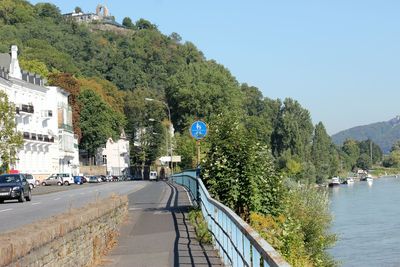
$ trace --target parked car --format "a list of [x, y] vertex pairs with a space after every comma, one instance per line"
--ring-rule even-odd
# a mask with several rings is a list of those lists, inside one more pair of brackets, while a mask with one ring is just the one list
[[89, 183], [99, 183], [100, 182], [98, 177], [94, 176], [90, 176], [88, 182]]
[[62, 179], [63, 184], [65, 185], [69, 185], [74, 183], [74, 179], [71, 173], [59, 173], [58, 176], [60, 176]]
[[74, 176], [74, 183], [77, 184], [81, 185], [85, 182], [83, 182], [84, 177], [82, 176]]
[[155, 171], [150, 171], [149, 178], [150, 181], [155, 180], [157, 181], [157, 172]]
[[44, 186], [53, 185], [59, 185], [59, 186], [63, 185], [63, 181], [61, 177], [57, 174], [53, 174], [49, 176], [49, 177], [42, 181], [42, 185]]
[[31, 202], [32, 197], [31, 190], [28, 182], [26, 179], [25, 175], [21, 174], [4, 174], [0, 176], [0, 203], [4, 203], [4, 200], [13, 199], [18, 199], [19, 202], [23, 202], [26, 200]]
[[31, 190], [39, 184], [39, 180], [38, 182], [35, 177], [31, 174], [26, 174], [25, 172], [24, 176], [25, 174], [25, 177], [29, 184]]

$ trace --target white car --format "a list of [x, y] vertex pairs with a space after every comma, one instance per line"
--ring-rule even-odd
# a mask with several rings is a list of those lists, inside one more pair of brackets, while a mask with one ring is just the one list
[[39, 185], [39, 181], [37, 180], [36, 179], [32, 174], [24, 174], [31, 190], [38, 185]]
[[61, 177], [63, 184], [66, 185], [74, 184], [74, 179], [71, 173], [58, 173], [57, 176], [60, 177]]
[[157, 181], [157, 172], [155, 171], [150, 171], [149, 179], [150, 181], [154, 180]]

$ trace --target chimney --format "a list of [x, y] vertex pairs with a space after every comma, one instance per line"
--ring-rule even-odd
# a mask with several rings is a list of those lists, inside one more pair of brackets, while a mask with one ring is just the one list
[[17, 51], [18, 53], [18, 48], [16, 45], [12, 45], [11, 48], [11, 59], [9, 76], [18, 79], [22, 79], [22, 75], [21, 70], [19, 65], [18, 56]]

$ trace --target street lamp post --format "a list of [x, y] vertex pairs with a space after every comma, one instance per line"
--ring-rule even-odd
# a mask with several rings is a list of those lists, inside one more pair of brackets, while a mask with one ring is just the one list
[[[150, 102], [153, 101], [161, 103], [167, 108], [168, 113], [168, 117], [170, 124], [171, 125], [172, 125], [171, 114], [169, 106], [163, 101], [158, 100], [151, 98], [145, 98], [145, 100]], [[170, 162], [169, 166], [171, 171], [171, 175], [173, 172], [173, 166], [172, 159], [173, 155], [172, 148], [172, 135], [173, 134], [169, 133], [169, 140], [170, 138], [169, 146]]]

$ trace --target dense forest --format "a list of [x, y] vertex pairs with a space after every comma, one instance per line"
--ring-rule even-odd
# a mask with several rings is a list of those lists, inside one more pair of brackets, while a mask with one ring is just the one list
[[[176, 131], [174, 142], [174, 155], [182, 155], [181, 169], [195, 167], [195, 141], [188, 135], [188, 126], [196, 119], [203, 119], [210, 127], [210, 134], [202, 144], [202, 164], [204, 180], [213, 196], [227, 204], [249, 222], [295, 266], [330, 266], [335, 264], [324, 250], [334, 243], [335, 237], [327, 232], [330, 221], [326, 194], [313, 189], [313, 184], [322, 183], [341, 172], [359, 167], [368, 168], [371, 164], [382, 160], [382, 153], [375, 144], [349, 140], [340, 147], [333, 144], [322, 122], [313, 125], [310, 113], [294, 99], [271, 99], [263, 95], [258, 88], [238, 81], [224, 66], [212, 60], [207, 60], [201, 51], [191, 42], [184, 42], [177, 32], [166, 35], [160, 32], [155, 25], [143, 18], [133, 22], [131, 18], [123, 18], [124, 31], [101, 30], [93, 24], [79, 24], [62, 16], [58, 7], [49, 3], [40, 3], [33, 5], [23, 0], [1, 0], [0, 5], [0, 53], [8, 53], [11, 45], [18, 45], [20, 62], [23, 69], [40, 74], [47, 79], [49, 85], [57, 85], [70, 92], [70, 102], [73, 108], [74, 131], [80, 138], [80, 147], [92, 155], [110, 137], [117, 138], [123, 128], [133, 142], [139, 142], [131, 151], [131, 165], [150, 165], [158, 157], [167, 153], [168, 128], [171, 123], [162, 102], [167, 103], [171, 110], [172, 123]], [[370, 160], [370, 147], [374, 150], [374, 159]], [[145, 101], [145, 97], [160, 101]], [[299, 183], [312, 186], [297, 187]]]

